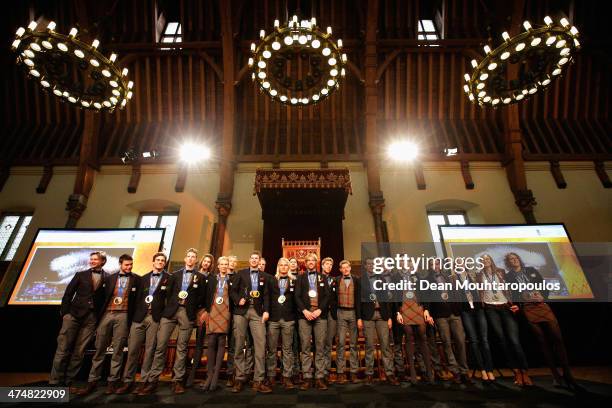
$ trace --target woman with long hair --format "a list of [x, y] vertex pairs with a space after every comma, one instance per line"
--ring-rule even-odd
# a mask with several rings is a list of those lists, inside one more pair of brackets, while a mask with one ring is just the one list
[[[583, 391], [582, 387], [577, 384], [571, 372], [561, 330], [555, 315], [549, 305], [545, 303], [549, 295], [548, 290], [536, 290], [530, 291], [526, 290], [519, 293], [514, 293], [515, 298], [531, 329], [538, 341], [542, 352], [554, 378], [555, 385], [564, 386], [575, 391]], [[544, 280], [538, 270], [532, 267], [526, 267], [518, 253], [510, 252], [504, 258], [505, 265], [508, 272], [508, 282], [541, 284]], [[563, 371], [563, 376], [559, 373], [555, 361], [555, 356]], [[555, 350], [555, 355], [551, 352], [551, 348]]]
[[206, 330], [208, 339], [207, 362], [207, 378], [201, 389], [207, 391], [215, 391], [217, 388], [219, 374], [225, 351], [226, 337], [231, 327], [231, 303], [229, 293], [229, 278], [228, 273], [229, 262], [228, 258], [223, 256], [217, 259], [218, 274], [211, 276], [208, 285], [205, 300], [205, 307], [208, 312], [206, 319]]
[[508, 364], [514, 373], [516, 386], [532, 386], [533, 384], [527, 372], [528, 367], [526, 357], [519, 339], [519, 327], [512, 313], [518, 312], [518, 307], [512, 304], [512, 298], [510, 292], [496, 289], [494, 286], [505, 283], [504, 270], [496, 266], [492, 257], [488, 254], [483, 254], [482, 259], [483, 267], [477, 275], [477, 281], [488, 286], [479, 292], [488, 324], [491, 328], [502, 348]]
[[199, 264], [199, 271], [207, 277], [213, 273], [214, 269], [214, 256], [211, 254], [205, 254], [201, 259], [200, 263]]

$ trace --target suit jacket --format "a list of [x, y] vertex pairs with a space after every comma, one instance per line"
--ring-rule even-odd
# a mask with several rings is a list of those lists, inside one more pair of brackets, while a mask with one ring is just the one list
[[[203, 300], [202, 308], [208, 312], [210, 312], [212, 305], [215, 300], [216, 296], [216, 292], [218, 281], [218, 274], [209, 274], [205, 296]], [[232, 282], [233, 276], [227, 275], [229, 279], [228, 279], [227, 283], [228, 287], [228, 293], [232, 294], [231, 293]], [[229, 306], [230, 310], [230, 313], [233, 313], [233, 303], [230, 298]]]
[[[125, 290], [129, 290], [128, 297], [128, 322], [131, 322], [136, 306], [136, 302], [137, 294], [140, 289], [140, 278], [137, 274], [130, 273], [128, 283]], [[103, 282], [104, 292], [104, 300], [101, 308], [99, 312], [99, 319], [106, 311], [106, 309], [114, 297], [114, 290], [120, 273], [115, 273], [110, 275], [106, 275]]]
[[[526, 278], [529, 283], [543, 283], [543, 278], [537, 269], [530, 267], [525, 267], [524, 274]], [[506, 281], [510, 283], [518, 283], [519, 281], [517, 277], [518, 273], [514, 270], [510, 270], [506, 276]], [[516, 291], [511, 291], [512, 301], [516, 303], [522, 303], [523, 299], [520, 292]], [[549, 291], [545, 289], [540, 291], [539, 291], [543, 298], [547, 300], [549, 296]]]
[[[206, 291], [206, 280], [204, 275], [194, 270], [191, 281], [187, 289], [188, 296], [185, 300], [185, 307], [188, 318], [193, 321], [196, 319], [197, 310], [203, 303]], [[181, 268], [170, 275], [166, 291], [166, 304], [161, 317], [172, 318], [179, 308], [179, 299], [178, 295], [182, 287], [182, 279], [186, 268]]]
[[106, 273], [102, 270], [101, 273], [101, 281], [96, 291], [94, 291], [92, 272], [92, 268], [88, 270], [77, 272], [73, 277], [66, 288], [62, 299], [60, 312], [62, 316], [69, 314], [78, 319], [84, 318], [92, 310], [97, 317], [102, 306], [104, 295], [104, 289], [103, 284]]
[[[230, 296], [234, 305], [233, 314], [245, 315], [251, 303], [249, 294], [251, 291], [250, 269], [243, 269], [236, 274], [231, 284]], [[256, 298], [252, 298], [253, 305], [257, 313], [261, 315], [265, 312], [269, 312], [270, 301], [268, 288], [269, 284], [269, 275], [263, 272], [258, 272], [258, 291], [260, 292], [260, 296]], [[240, 307], [239, 303], [241, 298], [246, 299], [246, 303]]]
[[337, 291], [337, 281], [336, 277], [329, 276], [325, 276], [325, 274], [322, 274], [327, 280], [329, 291], [328, 314], [328, 318], [330, 317], [337, 321], [338, 294]]
[[[303, 310], [310, 310], [310, 297], [308, 296], [309, 288], [308, 272], [307, 271], [297, 277], [296, 282], [296, 288], [295, 301], [297, 309], [297, 313], [300, 319], [304, 319]], [[323, 274], [317, 272], [316, 287], [318, 298], [318, 307], [321, 311], [320, 319], [327, 319], [329, 304], [330, 292], [327, 280]]]
[[[361, 282], [360, 278], [351, 274], [353, 282], [354, 290], [354, 301], [355, 315], [358, 320], [361, 315]], [[339, 285], [344, 285], [343, 275], [339, 275], [341, 276], [336, 277], [334, 283], [336, 287], [335, 295], [336, 297], [335, 301], [337, 309], [338, 305], [339, 289]]]
[[278, 303], [278, 299], [280, 295], [279, 281], [273, 276], [271, 276], [269, 289], [270, 291], [270, 321], [278, 321], [282, 319], [286, 321], [294, 321], [296, 318], [295, 295], [296, 287], [296, 280], [288, 278], [287, 286], [284, 294], [286, 299], [284, 303]]
[[[372, 292], [370, 285], [367, 281], [368, 277], [367, 274], [364, 278], [364, 283], [360, 287], [359, 296], [360, 306], [360, 316], [357, 317], [366, 320], [372, 320], [376, 311], [375, 302], [369, 299], [369, 296]], [[379, 311], [382, 319], [387, 320], [390, 318], [394, 319], [395, 303], [388, 301], [378, 303], [380, 307]]]
[[[170, 276], [166, 271], [162, 271], [157, 286], [152, 293], [153, 299], [150, 305], [152, 317], [155, 322], [159, 322], [165, 306], [167, 286]], [[132, 321], [134, 322], [141, 323], [146, 317], [148, 313], [149, 307], [145, 300], [150, 293], [149, 291], [151, 282], [152, 271], [141, 277], [140, 291], [138, 291], [135, 303], [135, 309]]]

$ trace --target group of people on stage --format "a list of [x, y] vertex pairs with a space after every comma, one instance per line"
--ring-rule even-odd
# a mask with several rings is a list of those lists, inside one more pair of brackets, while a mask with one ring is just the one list
[[[153, 270], [142, 277], [132, 273], [133, 258], [126, 254], [119, 258], [119, 273], [107, 274], [102, 270], [107, 258], [103, 252], [91, 252], [88, 269], [77, 273], [66, 288], [61, 307], [62, 323], [49, 383], [71, 386], [81, 366], [86, 347], [95, 333], [95, 350], [87, 384], [83, 389], [71, 388], [71, 393], [88, 396], [100, 383], [107, 348], [113, 346], [106, 393], [147, 395], [155, 392], [166, 363], [168, 345], [173, 332], [178, 328], [173, 369], [173, 392], [179, 394], [192, 384], [206, 343], [207, 347], [207, 378], [199, 387], [206, 391], [216, 391], [227, 345], [227, 386], [238, 393], [252, 381], [252, 390], [268, 394], [276, 384], [279, 336], [281, 343], [280, 371], [284, 389], [327, 389], [329, 383], [343, 384], [359, 382], [358, 332], [362, 329], [365, 339], [365, 384], [373, 383], [376, 343], [380, 347], [385, 380], [396, 386], [402, 381], [417, 382], [417, 364], [424, 382], [433, 383], [442, 378], [442, 361], [446, 364], [456, 383], [472, 383], [468, 370], [466, 335], [474, 365], [483, 382], [495, 381], [488, 331], [490, 327], [519, 386], [531, 386], [526, 357], [520, 342], [515, 314], [520, 310], [525, 314], [558, 385], [580, 390], [572, 376], [558, 323], [546, 301], [547, 293], [523, 293], [516, 303], [512, 294], [497, 290], [443, 292], [437, 301], [427, 301], [419, 291], [405, 291], [399, 301], [385, 301], [372, 289], [375, 278], [390, 281], [427, 279], [433, 282], [449, 282], [456, 280], [536, 282], [543, 280], [537, 270], [525, 266], [517, 254], [506, 255], [506, 271], [497, 267], [489, 255], [483, 257], [484, 268], [474, 275], [443, 270], [436, 261], [422, 273], [392, 270], [379, 275], [373, 273], [372, 260], [366, 260], [362, 277], [353, 275], [350, 261], [339, 262], [340, 276], [331, 276], [334, 260], [322, 258], [319, 272], [317, 255], [309, 254], [305, 259], [305, 270], [299, 271], [296, 259], [279, 258], [274, 275], [265, 272], [265, 261], [257, 251], [250, 253], [248, 269], [236, 271], [237, 258], [232, 256], [218, 258], [206, 253], [199, 262], [196, 249], [186, 251], [183, 268], [170, 273], [166, 272], [167, 256], [161, 252], [153, 255]], [[197, 331], [193, 366], [187, 376], [188, 345], [195, 327]], [[336, 347], [336, 375], [331, 370], [334, 343]], [[442, 351], [435, 344], [436, 332], [442, 341]], [[348, 336], [349, 366], [345, 361]], [[135, 382], [140, 364], [140, 383]], [[125, 345], [128, 358], [123, 366]], [[555, 356], [563, 372], [558, 371]]]

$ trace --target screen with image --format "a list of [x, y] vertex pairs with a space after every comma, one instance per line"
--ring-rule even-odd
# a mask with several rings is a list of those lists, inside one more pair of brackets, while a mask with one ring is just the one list
[[472, 257], [477, 258], [487, 254], [493, 259], [495, 266], [508, 272], [509, 266], [505, 264], [507, 255], [512, 253], [518, 256], [525, 267], [535, 268], [546, 281], [559, 283], [560, 290], [549, 293], [549, 299], [593, 299], [594, 295], [563, 224], [537, 224], [533, 225], [475, 225], [439, 226], [440, 234], [447, 256], [452, 258], [463, 257]]
[[76, 272], [88, 269], [89, 253], [96, 251], [104, 251], [107, 255], [107, 261], [103, 269], [108, 273], [116, 273], [119, 269], [118, 259], [123, 254], [130, 254], [134, 260], [133, 272], [139, 275], [143, 275], [151, 270], [152, 257], [159, 250], [164, 234], [164, 229], [107, 229], [89, 230], [67, 229], [40, 229], [35, 237], [12, 294], [9, 300], [9, 305], [59, 305], [66, 287]]

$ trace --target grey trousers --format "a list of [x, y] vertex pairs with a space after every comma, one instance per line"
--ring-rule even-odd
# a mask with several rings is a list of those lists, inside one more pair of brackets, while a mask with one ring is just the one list
[[402, 351], [403, 345], [404, 330], [403, 326], [394, 321], [392, 329], [392, 337], [389, 339], [392, 341], [394, 365], [396, 371], [398, 375], [405, 374], [405, 362]]
[[325, 375], [328, 376], [331, 368], [331, 357], [333, 349], [333, 345], [337, 335], [337, 320], [332, 317], [330, 312], [327, 319], [327, 331], [326, 340], [323, 353], [325, 357]]
[[381, 318], [379, 312], [375, 312], [372, 320], [365, 320], [363, 321], [365, 332], [366, 349], [365, 358], [365, 371], [366, 375], [373, 375], [374, 358], [375, 348], [375, 336], [378, 337], [378, 340], [382, 354], [383, 365], [386, 376], [393, 375], [393, 357], [389, 343], [389, 330], [387, 321]]
[[358, 349], [357, 339], [358, 335], [357, 321], [354, 310], [350, 310], [338, 309], [337, 314], [337, 331], [338, 341], [336, 359], [337, 372], [340, 374], [344, 373], [346, 364], [345, 349], [347, 332], [348, 332], [350, 341], [349, 345], [350, 357], [350, 372], [356, 374], [359, 368]]
[[[455, 374], [467, 374], [468, 370], [465, 343], [465, 334], [462, 322], [461, 317], [457, 315], [452, 314], [446, 318], [437, 318], [436, 322], [443, 344], [449, 366], [449, 371]], [[453, 352], [453, 340], [455, 344], [455, 349]]]
[[143, 342], [145, 346], [143, 361], [141, 369], [141, 382], [148, 382], [151, 368], [155, 352], [157, 334], [160, 324], [159, 322], [155, 322], [149, 313], [141, 323], [133, 322], [130, 329], [128, 344], [128, 354], [126, 364], [123, 375], [123, 383], [129, 383], [134, 382], [136, 371], [137, 373]]
[[293, 335], [295, 328], [295, 322], [282, 320], [275, 322], [272, 321], [268, 322], [268, 334], [267, 338], [268, 342], [267, 363], [267, 377], [275, 377], [277, 362], [277, 349], [279, 334], [282, 336], [282, 373], [283, 377], [291, 377], [292, 373], [294, 360], [293, 347]]
[[235, 345], [235, 355], [234, 359], [236, 380], [241, 381], [245, 380], [249, 369], [247, 358], [244, 351], [246, 338], [248, 335], [247, 330], [250, 329], [252, 334], [254, 351], [254, 381], [263, 381], [265, 377], [266, 339], [266, 324], [261, 322], [262, 317], [258, 314], [253, 306], [250, 306], [245, 315], [233, 315], [233, 334]]
[[176, 348], [175, 359], [173, 369], [173, 381], [179, 382], [184, 379], [186, 371], [186, 362], [188, 345], [192, 332], [195, 323], [189, 319], [184, 307], [179, 307], [175, 315], [171, 318], [162, 317], [157, 335], [155, 353], [152, 366], [148, 376], [149, 382], [157, 382], [165, 366], [168, 343], [171, 336], [176, 326], [178, 325], [178, 336], [176, 342]]
[[[228, 377], [235, 375], [235, 365], [234, 361], [235, 357], [235, 344], [233, 336], [233, 330], [230, 330], [227, 336], [227, 343], [228, 347], [227, 360], [226, 372]], [[249, 335], [245, 339], [245, 346], [244, 344], [246, 363], [248, 368], [246, 373], [252, 373], [254, 365], [254, 360], [252, 343], [251, 339], [252, 337], [249, 331]]]
[[[430, 352], [432, 364], [433, 369], [437, 372], [443, 369], [440, 353], [436, 341], [436, 334], [437, 332], [436, 327], [428, 324], [426, 326], [427, 344]], [[417, 357], [418, 362], [420, 367], [425, 367], [422, 353], [419, 353]]]
[[121, 379], [121, 368], [123, 360], [123, 350], [127, 342], [128, 333], [129, 329], [127, 312], [106, 312], [102, 317], [100, 322], [96, 331], [96, 339], [95, 344], [96, 350], [92, 360], [92, 366], [89, 375], [88, 382], [100, 381], [101, 377], [104, 360], [108, 346], [112, 345], [113, 351], [111, 359], [110, 370], [108, 382], [114, 382]]
[[313, 339], [313, 333], [314, 331], [315, 357], [314, 355], [315, 371], [315, 378], [322, 379], [325, 375], [325, 364], [326, 360], [324, 354], [325, 343], [327, 338], [327, 319], [319, 319], [312, 321], [304, 319], [299, 319], [299, 330], [301, 349], [300, 357], [303, 376], [304, 379], [312, 379], [313, 375], [312, 364], [313, 366], [313, 358], [311, 354], [311, 342]]
[[57, 346], [53, 361], [52, 368], [50, 375], [49, 383], [53, 385], [61, 383], [71, 383], [78, 373], [81, 367], [86, 346], [90, 341], [95, 331], [96, 321], [95, 315], [91, 312], [81, 320], [78, 320], [69, 314], [64, 315], [62, 319], [62, 326], [57, 338]]

